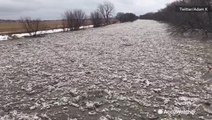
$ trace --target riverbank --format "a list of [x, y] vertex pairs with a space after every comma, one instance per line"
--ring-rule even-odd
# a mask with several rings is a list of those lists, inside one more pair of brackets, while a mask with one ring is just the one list
[[[0, 35], [0, 41], [5, 40], [19, 39], [22, 38], [26, 37], [30, 37], [30, 34], [28, 33], [13, 33], [15, 34], [5, 35]], [[65, 29], [59, 28], [61, 29], [54, 29], [48, 30], [38, 31], [37, 33], [38, 37], [39, 35], [43, 35], [55, 33], [64, 32], [68, 31], [70, 29], [66, 28]], [[81, 26], [80, 29], [84, 29], [93, 28], [93, 25], [90, 25], [86, 26]]]

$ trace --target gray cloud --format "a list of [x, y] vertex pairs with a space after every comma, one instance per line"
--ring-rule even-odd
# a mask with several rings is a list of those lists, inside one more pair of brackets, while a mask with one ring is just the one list
[[[61, 18], [64, 11], [70, 9], [83, 9], [88, 14], [97, 8], [98, 4], [99, 4], [106, 0], [53, 0], [0, 0], [0, 19], [18, 19], [22, 17], [28, 16], [33, 18], [50, 19], [59, 19]], [[138, 15], [153, 11], [153, 12], [163, 7], [168, 3], [173, 1], [175, 0], [108, 0], [110, 1], [115, 5], [116, 11], [117, 12], [132, 12], [137, 14]]]

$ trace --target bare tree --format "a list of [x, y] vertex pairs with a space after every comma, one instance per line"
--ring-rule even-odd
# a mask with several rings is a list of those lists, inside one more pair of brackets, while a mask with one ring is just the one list
[[85, 11], [84, 13], [82, 10], [74, 10], [73, 12], [75, 20], [74, 18], [75, 22], [74, 20], [74, 27], [75, 29], [79, 29], [79, 27], [83, 25], [85, 21], [86, 17]]
[[37, 32], [42, 29], [42, 25], [43, 26], [40, 19], [32, 19], [29, 17], [25, 17], [27, 18], [21, 18], [21, 22], [25, 31], [28, 33], [29, 33], [30, 36], [37, 36]]
[[65, 18], [63, 19], [66, 21], [62, 21], [66, 23], [67, 27], [71, 30], [73, 30], [73, 26], [74, 28], [73, 23], [74, 23], [73, 12], [69, 10], [64, 13]]
[[104, 3], [99, 5], [98, 8], [98, 10], [102, 15], [104, 19], [104, 21], [106, 24], [110, 24], [110, 18], [111, 18], [113, 14], [115, 9], [114, 5], [110, 2], [109, 1], [105, 1]]
[[84, 12], [81, 10], [75, 9], [77, 10], [70, 11], [70, 10], [65, 12], [65, 18], [67, 26], [71, 29], [69, 30], [78, 30], [80, 27], [81, 26], [84, 24], [86, 17], [85, 12]]
[[90, 16], [92, 23], [94, 26], [95, 27], [100, 27], [102, 23], [103, 18], [101, 14], [97, 11], [93, 11], [95, 12], [92, 12]]

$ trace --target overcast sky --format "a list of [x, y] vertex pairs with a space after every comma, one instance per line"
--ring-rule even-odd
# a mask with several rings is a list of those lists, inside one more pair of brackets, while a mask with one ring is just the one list
[[[65, 10], [72, 9], [83, 9], [88, 14], [92, 11], [96, 9], [99, 3], [101, 3], [106, 0], [0, 0], [0, 19], [18, 19], [21, 17], [28, 17], [46, 19], [60, 19]], [[149, 12], [154, 12], [164, 7], [165, 7], [166, 4], [171, 2], [175, 0], [107, 0], [113, 3], [115, 7], [115, 12], [131, 12], [135, 13], [139, 15]]]

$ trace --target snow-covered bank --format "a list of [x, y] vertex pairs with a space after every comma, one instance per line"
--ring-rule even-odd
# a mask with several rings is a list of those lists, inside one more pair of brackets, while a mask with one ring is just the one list
[[[10, 35], [0, 35], [0, 41], [6, 40], [10, 40], [16, 38], [21, 38], [30, 36], [30, 34], [28, 33], [21, 33], [19, 34], [13, 34], [9, 36]], [[62, 29], [54, 29], [50, 30], [38, 31], [37, 33], [38, 35], [47, 34], [55, 33], [62, 32], [65, 30], [61, 28]], [[80, 29], [85, 29], [94, 27], [92, 26], [94, 25], [89, 25], [87, 26], [81, 26]], [[69, 30], [70, 29], [66, 28], [65, 31]]]

